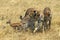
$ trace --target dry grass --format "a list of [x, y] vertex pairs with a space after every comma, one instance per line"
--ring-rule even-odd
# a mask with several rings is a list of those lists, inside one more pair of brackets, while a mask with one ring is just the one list
[[[60, 0], [0, 0], [0, 40], [60, 40]], [[51, 30], [45, 33], [39, 33], [33, 34], [29, 32], [18, 32], [12, 29], [14, 28], [11, 27], [7, 24], [6, 23], [7, 20], [11, 19], [12, 22], [19, 22], [20, 21], [19, 16], [22, 15], [24, 16], [25, 13], [28, 8], [32, 8], [30, 7], [35, 8], [41, 12], [42, 13], [44, 8], [46, 7], [50, 7], [52, 12], [52, 17], [53, 17], [52, 19], [52, 23]]]

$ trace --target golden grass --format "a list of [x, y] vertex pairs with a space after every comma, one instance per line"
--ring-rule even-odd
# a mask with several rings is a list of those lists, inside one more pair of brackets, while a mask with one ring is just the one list
[[[0, 30], [0, 40], [60, 40], [60, 35], [59, 37], [60, 33], [60, 0], [0, 0], [0, 27], [4, 27], [2, 25], [6, 26], [5, 27], [5, 29], [2, 28], [2, 30]], [[52, 18], [53, 16], [52, 21], [52, 23], [51, 30], [46, 33], [39, 33], [33, 34], [29, 32], [15, 32], [14, 29], [7, 24], [6, 23], [7, 20], [11, 19], [12, 22], [19, 22], [20, 21], [19, 16], [22, 15], [24, 16], [25, 13], [28, 8], [32, 8], [30, 7], [35, 8], [41, 12], [42, 13], [44, 8], [46, 7], [50, 7], [52, 12]], [[2, 18], [3, 16], [3, 20]]]

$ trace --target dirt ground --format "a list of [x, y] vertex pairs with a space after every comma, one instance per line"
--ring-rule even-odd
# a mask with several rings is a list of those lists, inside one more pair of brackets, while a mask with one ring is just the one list
[[[0, 40], [60, 40], [60, 0], [0, 0]], [[20, 32], [16, 31], [8, 24], [6, 24], [6, 23], [10, 18], [12, 23], [15, 22], [20, 22], [19, 16], [22, 15], [24, 16], [25, 13], [28, 8], [35, 8], [40, 11], [41, 15], [43, 13], [43, 9], [46, 7], [50, 7], [50, 8], [52, 12], [51, 11], [52, 15], [52, 22], [51, 29], [45, 33], [46, 32], [41, 33], [41, 32], [33, 34], [30, 32]]]

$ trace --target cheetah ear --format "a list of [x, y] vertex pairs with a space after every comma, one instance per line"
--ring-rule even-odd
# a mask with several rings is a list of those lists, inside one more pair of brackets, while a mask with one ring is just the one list
[[20, 16], [21, 21], [23, 19], [21, 15]]

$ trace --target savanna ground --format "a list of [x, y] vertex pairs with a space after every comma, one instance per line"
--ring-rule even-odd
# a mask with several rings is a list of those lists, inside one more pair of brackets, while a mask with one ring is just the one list
[[[0, 0], [0, 40], [60, 40], [60, 0]], [[41, 12], [39, 13], [42, 13], [44, 8], [46, 7], [50, 7], [52, 12], [52, 25], [50, 31], [49, 31], [45, 33], [39, 33], [33, 34], [29, 32], [20, 32], [14, 31], [14, 29], [10, 26], [7, 24], [6, 25], [7, 20], [11, 19], [12, 24], [14, 22], [20, 22], [19, 16], [22, 15], [24, 16], [25, 13], [28, 8], [32, 8], [30, 7], [35, 8]]]

